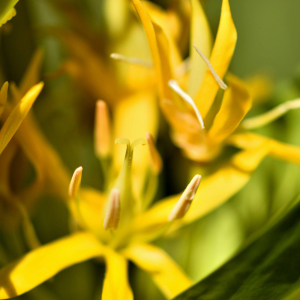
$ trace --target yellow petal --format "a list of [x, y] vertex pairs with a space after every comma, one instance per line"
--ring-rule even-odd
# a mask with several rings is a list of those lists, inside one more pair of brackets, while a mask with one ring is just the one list
[[106, 24], [106, 28], [110, 37], [110, 38], [114, 38], [114, 39], [120, 36], [120, 34], [124, 34], [125, 28], [127, 28], [127, 24], [129, 12], [129, 1], [127, 0], [113, 0], [115, 1], [108, 0], [104, 0], [102, 4]]
[[106, 199], [105, 195], [96, 190], [89, 188], [81, 188], [78, 196], [77, 203], [72, 199], [68, 204], [72, 214], [74, 218], [80, 227], [88, 229], [92, 231], [96, 236], [100, 238], [104, 241], [109, 241], [111, 237], [110, 233], [105, 231], [103, 227], [104, 218], [105, 214], [105, 209]]
[[[154, 3], [145, 1], [143, 5], [146, 9], [153, 23], [157, 24], [160, 28], [161, 27], [164, 32], [169, 44], [170, 50], [170, 61], [173, 67], [173, 68], [178, 67], [182, 60], [179, 50], [175, 42], [175, 38], [180, 32], [177, 28], [170, 27], [175, 24], [173, 23], [175, 22], [170, 22], [170, 12], [164, 10]], [[177, 29], [178, 33], [173, 31]]]
[[[212, 211], [219, 206], [224, 203], [244, 186], [249, 180], [253, 172], [257, 167], [263, 158], [269, 153], [270, 149], [265, 145], [255, 148], [254, 149], [242, 151], [232, 157], [229, 162], [226, 163], [218, 169], [215, 173], [203, 178], [192, 204], [188, 212], [183, 219], [179, 220], [174, 223], [174, 228], [176, 228], [192, 222], [202, 217]], [[155, 238], [154, 232], [161, 232], [162, 228], [166, 225], [168, 216], [181, 195], [182, 194], [170, 197], [165, 200], [159, 202], [146, 212], [138, 217], [135, 221], [135, 227], [136, 235], [143, 241], [143, 236], [151, 238], [153, 236]], [[152, 231], [152, 236], [148, 235]]]
[[190, 62], [191, 68], [189, 76], [188, 94], [193, 98], [199, 90], [206, 71], [206, 65], [202, 58], [198, 54], [192, 45], [196, 45], [206, 57], [210, 57], [212, 45], [212, 37], [209, 25], [201, 4], [200, 0], [191, 0], [192, 5], [191, 28], [190, 51]]
[[[235, 47], [237, 36], [236, 30], [233, 22], [230, 10], [229, 1], [227, 0], [223, 0], [220, 23], [215, 43], [211, 54], [210, 61], [214, 69], [221, 79], [222, 79], [226, 72], [230, 63]], [[206, 116], [213, 102], [219, 88], [218, 84], [215, 80], [210, 70], [207, 70], [200, 89], [197, 94], [194, 100], [204, 118]]]
[[253, 98], [253, 105], [258, 105], [266, 101], [271, 96], [274, 89], [274, 81], [272, 77], [270, 75], [262, 73], [252, 75], [245, 80]]
[[0, 93], [0, 119], [2, 114], [2, 113], [4, 109], [7, 99], [8, 82], [5, 82], [2, 87]]
[[103, 288], [102, 296], [102, 300], [133, 300], [133, 295], [128, 281], [127, 266], [127, 262], [125, 258], [119, 254], [112, 250], [107, 247], [104, 256], [106, 264], [106, 270], [104, 283]]
[[232, 136], [228, 142], [240, 148], [245, 149], [250, 149], [248, 150], [254, 149], [258, 147], [268, 147], [270, 150], [270, 155], [279, 159], [300, 165], [300, 147], [287, 144], [279, 142], [270, 138], [264, 137], [257, 134], [251, 133], [243, 133], [237, 134]]
[[79, 233], [59, 240], [36, 249], [30, 252], [18, 260], [6, 266], [0, 270], [0, 299], [6, 299], [20, 295], [32, 289], [52, 277], [65, 268], [86, 260], [103, 255], [103, 247], [94, 236], [88, 233]]
[[225, 139], [236, 129], [247, 113], [251, 107], [252, 103], [252, 99], [246, 86], [241, 80], [236, 77], [232, 75], [227, 76], [229, 88], [225, 92], [222, 102], [221, 107], [219, 111], [215, 117], [213, 124], [209, 131], [209, 137], [217, 143], [221, 143]]
[[27, 117], [24, 121], [17, 132], [15, 136], [29, 160], [32, 162], [37, 173], [37, 181], [46, 183], [46, 187], [44, 187], [44, 192], [48, 191], [50, 193], [58, 196], [65, 200], [68, 198], [68, 192], [71, 176], [58, 155], [55, 150], [46, 139], [36, 123], [32, 115]]
[[170, 98], [169, 93], [168, 81], [173, 78], [171, 78], [171, 72], [169, 58], [169, 52], [166, 48], [168, 47], [168, 42], [162, 29], [159, 25], [154, 22], [152, 22], [148, 14], [143, 6], [139, 0], [132, 0], [138, 14], [141, 20], [145, 30], [148, 40], [153, 60], [156, 73], [159, 91], [160, 97], [162, 99]]
[[44, 58], [44, 49], [41, 47], [35, 51], [27, 68], [25, 73], [19, 86], [19, 92], [21, 96], [22, 97], [32, 86], [36, 85], [39, 81], [42, 63]]
[[129, 93], [143, 90], [149, 88], [151, 85], [154, 89], [155, 80], [155, 74], [154, 70], [150, 65], [152, 65], [151, 58], [151, 54], [147, 40], [144, 30], [140, 25], [138, 20], [131, 23], [126, 30], [126, 38], [122, 38], [118, 43], [111, 48], [111, 52], [118, 53], [126, 57], [130, 57], [137, 58], [150, 64], [147, 67], [135, 64], [129, 63], [119, 62], [121, 61], [112, 62], [115, 68], [115, 72], [114, 76], [118, 82], [118, 86], [122, 89], [122, 95], [127, 92]]
[[43, 83], [39, 83], [39, 84], [30, 89], [28, 92], [16, 106], [11, 113], [5, 122], [0, 132], [0, 155], [6, 146], [17, 130], [26, 116], [34, 102], [40, 93], [43, 87]]
[[19, 0], [2, 0], [0, 4], [0, 27], [16, 15], [16, 11], [15, 11], [14, 7], [18, 1]]
[[145, 271], [151, 276], [155, 283], [167, 298], [172, 298], [192, 285], [191, 281], [179, 266], [162, 250], [154, 246], [146, 244], [142, 244], [138, 245], [133, 245], [128, 248], [124, 251], [124, 255], [133, 262], [139, 267]]
[[0, 167], [1, 165], [0, 172], [0, 194], [3, 195], [9, 195], [10, 191], [11, 178], [10, 167], [10, 166], [15, 155], [17, 150], [17, 144], [15, 140], [13, 139], [7, 146], [4, 150], [0, 156]]

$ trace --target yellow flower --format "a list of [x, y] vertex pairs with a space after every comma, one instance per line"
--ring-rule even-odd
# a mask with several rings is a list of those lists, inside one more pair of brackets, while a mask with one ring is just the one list
[[[148, 243], [164, 234], [168, 229], [187, 213], [201, 180], [201, 176], [196, 175], [181, 196], [176, 196], [177, 203], [168, 213], [160, 224], [152, 223], [152, 219], [147, 217], [153, 196], [156, 189], [153, 185], [162, 166], [161, 160], [150, 134], [146, 134], [146, 139], [140, 138], [131, 143], [125, 138], [116, 139], [116, 144], [126, 144], [126, 152], [124, 162], [118, 177], [115, 178], [113, 165], [116, 163], [110, 161], [111, 151], [111, 138], [107, 133], [110, 127], [107, 107], [104, 102], [97, 102], [96, 119], [96, 151], [106, 176], [106, 190], [102, 193], [89, 188], [80, 188], [82, 168], [76, 169], [70, 184], [68, 205], [72, 213], [74, 230], [83, 228], [84, 232], [75, 233], [68, 237], [33, 250], [19, 260], [3, 268], [0, 272], [0, 298], [5, 299], [19, 295], [33, 288], [68, 266], [92, 258], [103, 258], [107, 266], [102, 299], [132, 299], [133, 297], [127, 278], [127, 260], [131, 260], [142, 269], [148, 272], [158, 286], [167, 297], [171, 298], [191, 285], [191, 281], [170, 257], [162, 250]], [[148, 169], [147, 185], [135, 190], [131, 178], [133, 158], [133, 151], [137, 151], [136, 146], [148, 144], [150, 160], [147, 165]]]
[[[232, 74], [226, 76], [228, 88], [222, 80], [228, 68], [236, 43], [237, 35], [231, 14], [228, 0], [223, 0], [219, 28], [212, 51], [209, 27], [199, 1], [192, 1], [191, 41], [190, 46], [189, 71], [184, 61], [185, 72], [183, 77], [177, 66], [170, 58], [179, 53], [163, 22], [157, 16], [157, 12], [145, 3], [138, 0], [132, 0], [145, 30], [151, 50], [157, 80], [161, 108], [172, 128], [172, 136], [175, 144], [181, 147], [187, 157], [200, 163], [209, 173], [210, 162], [214, 161], [226, 145], [232, 145], [245, 150], [238, 153], [227, 162], [220, 166], [217, 172], [211, 176], [215, 181], [216, 186], [222, 186], [223, 196], [210, 195], [209, 199], [215, 199], [210, 205], [217, 206], [215, 202], [222, 203], [242, 187], [248, 180], [259, 163], [267, 154], [293, 163], [300, 164], [300, 148], [284, 144], [253, 133], [248, 133], [243, 130], [261, 126], [277, 118], [289, 110], [299, 107], [299, 100], [288, 102], [261, 116], [243, 121], [252, 104], [252, 98], [245, 83]], [[221, 104], [216, 100], [219, 87], [225, 90]], [[204, 182], [210, 182], [210, 177], [204, 178], [199, 194], [203, 194]], [[203, 67], [204, 61], [200, 62], [201, 57], [206, 62], [207, 70]], [[180, 84], [187, 89], [188, 93], [182, 91]], [[198, 211], [202, 211], [206, 205], [204, 204]], [[232, 181], [234, 173], [236, 178]], [[209, 62], [206, 56], [210, 58]]]
[[[126, 138], [116, 139], [117, 144], [126, 144], [126, 152], [123, 166], [117, 178], [114, 171], [119, 169], [111, 150], [110, 122], [107, 108], [104, 102], [98, 102], [96, 111], [95, 150], [106, 176], [106, 189], [102, 193], [90, 188], [80, 188], [82, 168], [78, 168], [74, 173], [69, 190], [70, 199], [67, 203], [73, 215], [73, 228], [76, 232], [79, 229], [84, 230], [49, 244], [41, 246], [0, 270], [0, 298], [5, 299], [20, 295], [47, 280], [63, 269], [75, 264], [93, 258], [103, 258], [106, 265], [106, 273], [102, 295], [102, 299], [132, 299], [133, 295], [127, 279], [127, 260], [131, 261], [150, 275], [158, 287], [167, 298], [171, 298], [190, 286], [192, 282], [174, 261], [162, 250], [149, 243], [169, 231], [173, 231], [180, 227], [192, 222], [210, 211], [224, 201], [247, 181], [253, 168], [266, 155], [267, 149], [263, 147], [254, 151], [242, 151], [236, 155], [222, 168], [201, 182], [200, 186], [201, 194], [195, 194], [201, 179], [200, 175], [195, 176], [182, 195], [176, 195], [161, 201], [149, 208], [155, 189], [155, 180], [162, 167], [161, 161], [151, 136], [147, 135], [150, 158], [146, 165], [147, 181], [131, 181], [131, 175], [135, 169], [130, 167], [137, 163], [133, 157], [133, 151], [143, 150], [134, 147], [146, 143], [145, 139], [139, 139], [131, 143]], [[223, 186], [217, 191], [216, 186]], [[189, 208], [193, 199], [192, 208]]]

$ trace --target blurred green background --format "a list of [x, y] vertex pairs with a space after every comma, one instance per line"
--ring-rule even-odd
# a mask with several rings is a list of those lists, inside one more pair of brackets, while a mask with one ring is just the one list
[[[268, 158], [260, 166], [247, 186], [227, 203], [192, 226], [182, 230], [182, 236], [171, 237], [166, 241], [158, 241], [191, 275], [196, 280], [201, 279], [236, 252], [247, 237], [264, 224], [268, 218], [285, 203], [295, 197], [299, 192], [300, 171], [298, 166]], [[300, 1], [290, 0], [230, 0], [233, 18], [238, 32], [238, 41], [230, 69], [235, 74], [245, 79], [260, 72], [268, 74], [274, 82], [274, 91], [270, 99], [253, 111], [252, 116], [268, 110], [282, 102], [300, 97], [300, 20], [299, 16]], [[71, 171], [80, 165], [84, 165], [87, 176], [83, 176], [83, 183], [98, 188], [101, 180], [98, 163], [93, 153], [93, 143], [92, 120], [86, 123], [84, 116], [75, 106], [85, 99], [85, 95], [79, 94], [74, 83], [66, 76], [57, 79], [46, 82], [45, 92], [35, 105], [34, 110], [45, 133]], [[45, 73], [52, 72], [58, 68], [65, 59], [66, 54], [61, 45], [54, 37], [45, 37], [42, 29], [46, 26], [69, 26], [62, 14], [58, 13], [51, 0], [20, 0], [16, 7], [17, 15], [11, 22], [11, 30], [3, 35], [1, 42], [1, 59], [7, 79], [18, 83], [35, 48], [42, 43], [46, 48]], [[71, 299], [67, 286], [77, 286], [71, 293], [73, 299], [91, 299], [93, 289], [98, 290], [101, 285], [103, 268], [89, 262], [60, 273], [54, 281], [54, 289], [61, 299]], [[47, 242], [67, 233], [66, 211], [59, 203], [53, 204], [52, 199], [45, 199], [34, 218], [35, 224], [39, 224], [38, 230], [44, 237], [43, 242]], [[186, 181], [178, 182], [171, 165], [174, 159], [184, 175], [188, 176], [188, 167], [191, 163], [180, 155], [180, 151], [168, 141], [164, 146], [159, 139], [159, 145], [166, 160], [165, 172], [162, 177], [162, 182], [169, 182], [168, 187], [160, 191], [160, 195], [178, 192], [184, 188]], [[300, 145], [300, 111], [292, 111], [279, 120], [257, 131], [265, 135], [296, 145]], [[103, 5], [102, 0], [70, 0], [65, 2], [72, 3], [78, 7], [94, 33], [105, 36], [106, 26], [102, 11]], [[140, 271], [132, 271], [131, 278], [138, 299], [159, 299], [159, 292]], [[217, 31], [222, 0], [206, 0], [202, 1], [214, 35]], [[51, 212], [51, 208], [60, 222], [56, 222], [50, 217], [43, 218], [41, 213]], [[157, 1], [165, 8], [169, 1]], [[31, 296], [26, 299], [39, 299], [40, 296]], [[51, 294], [48, 299], [56, 298]], [[52, 286], [48, 281], [45, 286]]]

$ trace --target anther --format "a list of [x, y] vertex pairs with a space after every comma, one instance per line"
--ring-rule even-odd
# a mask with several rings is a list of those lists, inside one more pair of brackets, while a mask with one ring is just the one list
[[178, 95], [182, 97], [183, 101], [184, 100], [192, 106], [195, 112], [200, 124], [202, 129], [204, 129], [205, 128], [203, 119], [201, 115], [201, 114], [192, 98], [186, 93], [182, 90], [176, 80], [170, 80], [168, 83], [169, 87], [173, 89]]
[[207, 66], [210, 70], [214, 78], [222, 90], [223, 89], [227, 89], [227, 86], [222, 80], [216, 72], [210, 62], [200, 50], [200, 49], [195, 46], [197, 45], [193, 45], [193, 46], [197, 52], [201, 57], [203, 59]]
[[162, 160], [160, 155], [155, 145], [154, 140], [151, 134], [150, 133], [146, 133], [146, 138], [147, 140], [150, 153], [150, 155], [152, 163], [152, 167], [153, 171], [157, 174], [161, 172], [162, 168]]
[[176, 219], [179, 219], [185, 216], [194, 198], [202, 178], [201, 175], [195, 175], [185, 190], [176, 204], [170, 213], [168, 217], [168, 219], [170, 222]]
[[120, 212], [121, 208], [120, 203], [120, 193], [119, 189], [115, 188], [113, 188], [111, 193], [104, 221], [103, 226], [105, 230], [112, 229], [116, 230], [117, 229], [120, 217]]
[[94, 132], [95, 146], [95, 152], [97, 156], [103, 158], [103, 157], [107, 157], [111, 152], [111, 130], [110, 119], [108, 109], [106, 103], [103, 101], [97, 101], [96, 105], [95, 124]]
[[74, 172], [69, 186], [69, 195], [71, 198], [75, 198], [77, 194], [80, 187], [81, 180], [82, 176], [82, 172], [83, 168], [82, 167], [78, 167]]
[[148, 68], [153, 68], [153, 64], [150, 62], [139, 58], [133, 57], [127, 57], [117, 53], [112, 53], [110, 56], [111, 58], [116, 60], [125, 62], [126, 63], [133, 64]]

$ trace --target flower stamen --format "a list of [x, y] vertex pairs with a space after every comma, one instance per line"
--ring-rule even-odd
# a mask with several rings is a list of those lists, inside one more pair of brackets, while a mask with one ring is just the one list
[[106, 103], [103, 101], [97, 101], [96, 107], [95, 124], [94, 132], [95, 146], [95, 152], [97, 157], [102, 158], [107, 157], [111, 152], [111, 130], [110, 119], [108, 109]]
[[200, 49], [195, 46], [197, 45], [193, 45], [193, 46], [197, 52], [201, 57], [203, 59], [207, 66], [210, 70], [214, 78], [220, 87], [220, 88], [224, 90], [227, 89], [227, 86], [222, 80], [216, 72], [210, 62], [200, 50]]
[[180, 198], [175, 205], [169, 215], [168, 219], [170, 222], [176, 219], [179, 219], [184, 217], [188, 210], [194, 198], [201, 181], [201, 175], [195, 175], [185, 190], [182, 194]]
[[69, 196], [72, 198], [76, 198], [78, 192], [80, 187], [82, 175], [83, 168], [82, 167], [78, 167], [74, 172], [69, 186]]
[[200, 124], [202, 129], [204, 129], [205, 128], [203, 119], [201, 115], [201, 114], [192, 98], [186, 93], [182, 90], [176, 80], [170, 80], [168, 83], [169, 87], [173, 89], [180, 97], [192, 106], [195, 112]]
[[133, 57], [127, 57], [123, 55], [117, 53], [113, 53], [109, 56], [113, 59], [127, 63], [136, 65], [148, 68], [153, 68], [153, 64], [150, 62], [139, 58]]
[[104, 221], [103, 226], [105, 230], [112, 229], [116, 230], [118, 226], [120, 217], [121, 206], [120, 201], [120, 193], [119, 189], [115, 188], [113, 188], [111, 193]]

